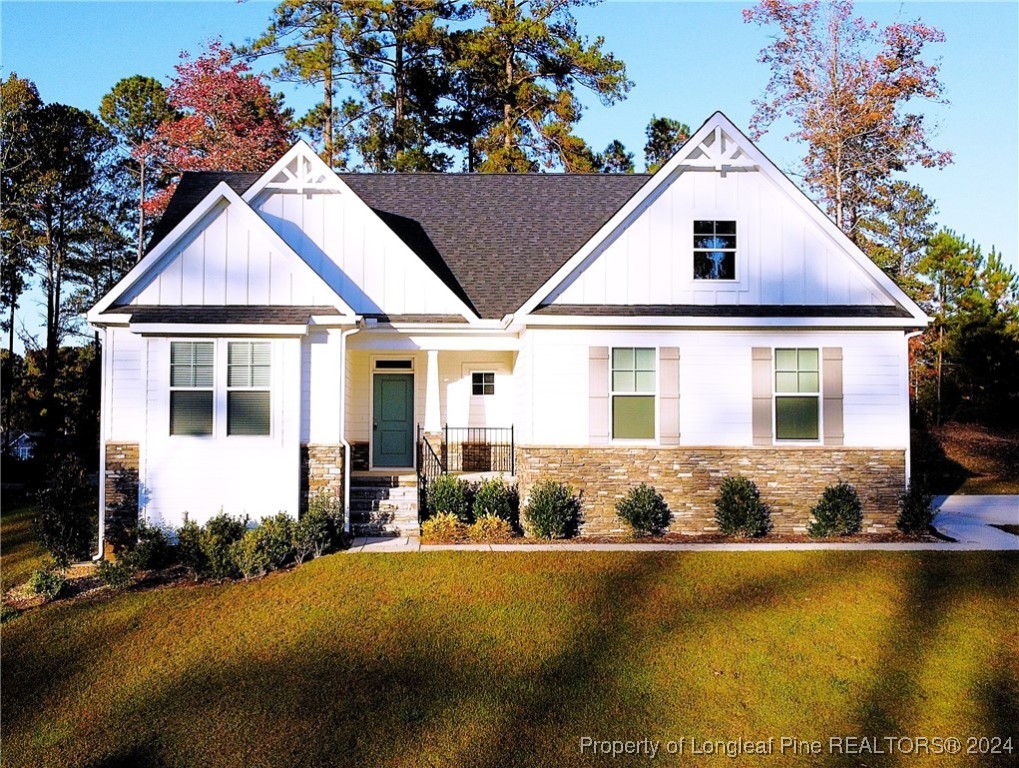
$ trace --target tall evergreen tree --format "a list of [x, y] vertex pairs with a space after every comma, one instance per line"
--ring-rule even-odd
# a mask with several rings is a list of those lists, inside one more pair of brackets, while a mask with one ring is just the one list
[[861, 222], [860, 243], [873, 261], [916, 301], [921, 301], [928, 297], [931, 285], [918, 276], [918, 264], [926, 249], [935, 227], [931, 217], [936, 213], [934, 202], [917, 185], [900, 180], [877, 185], [872, 214]]
[[129, 164], [138, 192], [137, 217], [137, 251], [136, 260], [140, 260], [144, 252], [146, 219], [144, 203], [149, 186], [158, 187], [161, 178], [151, 179], [153, 158], [148, 148], [159, 126], [164, 122], [174, 120], [177, 116], [169, 103], [167, 94], [161, 83], [153, 78], [137, 75], [120, 80], [100, 103], [99, 115], [128, 158], [132, 159]]
[[620, 140], [612, 140], [598, 159], [599, 170], [603, 173], [633, 173], [635, 169], [633, 160], [634, 156], [632, 152], [628, 152]]
[[691, 131], [688, 125], [672, 118], [653, 115], [645, 130], [647, 140], [644, 147], [645, 170], [650, 173], [654, 173], [675, 154], [691, 135]]

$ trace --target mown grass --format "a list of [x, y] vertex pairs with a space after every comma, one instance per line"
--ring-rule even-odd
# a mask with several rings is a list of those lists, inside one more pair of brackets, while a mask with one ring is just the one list
[[[646, 764], [646, 758], [597, 758], [579, 753], [579, 739], [794, 737], [825, 740], [832, 735], [1010, 735], [1019, 747], [1019, 558], [1015, 553], [771, 552], [770, 553], [424, 553], [409, 555], [334, 555], [252, 583], [168, 588], [45, 607], [3, 627], [2, 745], [4, 766], [447, 766], [549, 766]], [[827, 756], [811, 759], [743, 756], [740, 765], [927, 765], [915, 756]], [[996, 758], [963, 756], [937, 760], [936, 765], [993, 765]]]
[[0, 593], [25, 581], [32, 572], [41, 567], [46, 552], [36, 539], [32, 530], [32, 519], [36, 511], [34, 504], [13, 504], [8, 508], [6, 504], [0, 516]]

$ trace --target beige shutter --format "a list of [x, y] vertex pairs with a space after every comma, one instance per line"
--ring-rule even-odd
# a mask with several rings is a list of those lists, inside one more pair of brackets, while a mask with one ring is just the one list
[[844, 444], [843, 410], [843, 364], [842, 349], [835, 347], [827, 347], [822, 349], [822, 367], [823, 401], [822, 409], [823, 425], [823, 441], [825, 445], [840, 446]]
[[609, 401], [609, 347], [590, 347], [589, 352], [589, 440], [591, 444], [603, 444], [610, 442], [609, 417], [610, 412]]
[[773, 366], [772, 361], [772, 349], [766, 348], [752, 348], [752, 433], [754, 445], [771, 445], [773, 441], [773, 425], [772, 412], [773, 408], [772, 389]]
[[662, 347], [659, 352], [660, 368], [660, 441], [662, 445], [680, 445], [680, 349], [675, 347]]

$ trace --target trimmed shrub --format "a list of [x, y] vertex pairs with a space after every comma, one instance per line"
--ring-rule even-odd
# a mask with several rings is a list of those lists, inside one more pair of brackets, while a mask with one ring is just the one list
[[124, 589], [133, 583], [135, 570], [129, 562], [121, 560], [117, 562], [113, 562], [108, 560], [103, 560], [99, 562], [96, 570], [96, 574], [102, 583], [116, 590]]
[[292, 543], [294, 522], [290, 516], [285, 513], [281, 512], [274, 516], [264, 518], [254, 530], [259, 547], [265, 552], [267, 558], [269, 570], [277, 570], [287, 563], [293, 553], [293, 547]]
[[934, 496], [923, 481], [919, 481], [909, 484], [899, 499], [899, 513], [896, 526], [902, 531], [911, 534], [918, 534], [928, 532], [938, 511], [934, 504]]
[[503, 520], [512, 525], [516, 525], [518, 518], [518, 496], [516, 487], [508, 484], [500, 477], [492, 477], [482, 481], [474, 495], [472, 509], [475, 520], [479, 520], [484, 517], [493, 517]]
[[576, 533], [579, 521], [580, 504], [572, 489], [563, 483], [549, 479], [536, 482], [530, 491], [527, 504], [523, 512], [525, 529], [533, 536], [546, 539], [565, 538], [572, 536]]
[[861, 529], [863, 520], [860, 500], [852, 485], [839, 480], [838, 483], [826, 487], [818, 503], [811, 511], [814, 520], [808, 525], [808, 534], [813, 537], [847, 536], [858, 533]]
[[760, 494], [754, 482], [740, 475], [726, 477], [721, 485], [719, 494], [715, 501], [716, 521], [721, 531], [726, 534], [748, 537], [758, 537], [766, 535], [771, 529], [770, 510], [760, 499]]
[[208, 570], [208, 563], [201, 544], [202, 528], [185, 514], [184, 524], [177, 530], [177, 550], [180, 561], [187, 569], [195, 580], [201, 578]]
[[337, 542], [342, 534], [342, 518], [339, 501], [335, 496], [327, 491], [320, 491], [309, 500], [308, 508], [292, 527], [292, 543], [296, 561], [299, 565], [310, 555], [317, 557]]
[[0, 625], [5, 624], [17, 618], [21, 612], [13, 606], [5, 603], [0, 606]]
[[453, 543], [461, 541], [467, 536], [467, 526], [458, 519], [456, 515], [445, 512], [438, 512], [422, 523], [422, 538], [429, 542], [440, 543]]
[[176, 554], [174, 547], [163, 529], [140, 521], [136, 531], [136, 539], [132, 547], [121, 556], [120, 560], [130, 564], [133, 569], [142, 571], [155, 570], [167, 567], [174, 561]]
[[514, 529], [509, 521], [493, 515], [482, 515], [476, 519], [474, 523], [470, 525], [466, 532], [467, 538], [472, 541], [481, 542], [502, 542], [510, 540], [514, 534]]
[[94, 534], [97, 530], [98, 497], [97, 490], [91, 483], [83, 467], [74, 455], [55, 457], [45, 487], [37, 494], [38, 512], [33, 521], [33, 526], [37, 537], [59, 567], [66, 568], [72, 561], [83, 559], [89, 556]]
[[220, 580], [236, 576], [239, 571], [233, 557], [232, 545], [243, 537], [248, 527], [248, 518], [234, 518], [222, 512], [209, 520], [202, 528], [200, 538], [200, 546], [207, 564], [207, 575], [213, 579]]
[[35, 571], [31, 574], [27, 582], [28, 593], [44, 596], [47, 600], [53, 600], [60, 596], [67, 588], [67, 580], [63, 572], [51, 564]]
[[257, 533], [257, 529], [248, 529], [241, 539], [232, 543], [230, 549], [232, 558], [237, 568], [245, 580], [268, 573], [269, 568], [269, 558], [265, 550], [261, 547]]
[[664, 530], [668, 525], [672, 515], [662, 495], [652, 486], [642, 483], [630, 489], [625, 497], [616, 504], [616, 509], [620, 517], [632, 527], [636, 535], [640, 536], [656, 534]]
[[442, 474], [429, 483], [426, 494], [427, 504], [430, 515], [444, 514], [452, 514], [460, 521], [464, 523], [471, 523], [470, 487], [467, 482], [450, 474]]

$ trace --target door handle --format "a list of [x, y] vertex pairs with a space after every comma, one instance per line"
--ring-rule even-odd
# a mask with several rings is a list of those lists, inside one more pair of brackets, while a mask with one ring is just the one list
[[378, 427], [377, 423], [377, 420], [373, 420], [373, 430], [376, 430], [376, 432]]

